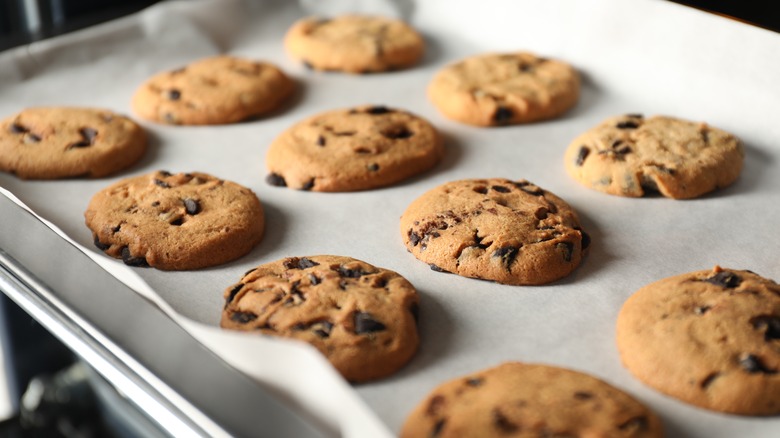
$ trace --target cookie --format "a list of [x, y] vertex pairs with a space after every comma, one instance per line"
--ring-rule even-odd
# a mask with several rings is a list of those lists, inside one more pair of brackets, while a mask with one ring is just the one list
[[579, 98], [580, 82], [579, 76], [575, 69], [565, 62], [543, 58], [527, 52], [491, 54], [470, 57], [448, 66], [438, 72], [428, 87], [428, 97], [444, 116], [462, 123], [484, 127], [528, 123], [558, 117], [576, 104]]
[[279, 107], [294, 90], [294, 82], [272, 63], [255, 61], [229, 56], [218, 56], [200, 60], [181, 68], [155, 75], [138, 88], [132, 99], [132, 110], [142, 118], [161, 123], [185, 125], [210, 125], [234, 123], [253, 117], [264, 115]]
[[567, 172], [580, 183], [595, 190], [619, 196], [640, 197], [650, 193], [659, 193], [664, 196], [677, 199], [694, 198], [731, 184], [737, 179], [743, 166], [744, 152], [742, 142], [733, 135], [708, 125], [664, 116], [645, 118], [638, 113], [610, 118], [576, 138], [570, 145], [565, 154], [565, 164]]
[[743, 415], [771, 415], [780, 413], [780, 285], [749, 271], [716, 268], [669, 277], [641, 288], [627, 300], [620, 311], [617, 322], [617, 344], [623, 364], [642, 382], [666, 394], [702, 408]]
[[285, 38], [285, 47], [291, 56], [304, 62], [307, 67], [318, 70], [364, 73], [403, 69], [415, 64], [421, 59], [424, 52], [424, 40], [413, 28], [399, 20], [375, 16], [345, 15], [329, 19], [310, 17], [296, 22], [288, 31]]
[[382, 106], [364, 106], [358, 108], [328, 111], [302, 121], [281, 134], [268, 149], [266, 163], [270, 173], [267, 180], [270, 184], [298, 189], [328, 192], [355, 191], [390, 185], [426, 171], [439, 162], [444, 153], [443, 142], [435, 128], [425, 120], [407, 112]]
[[357, 382], [372, 380], [390, 375], [407, 363], [416, 351], [419, 342], [417, 329], [418, 295], [413, 286], [397, 273], [348, 257], [322, 255], [305, 257], [291, 257], [264, 264], [246, 273], [239, 283], [227, 288], [221, 322], [223, 328], [247, 331], [296, 339], [310, 343], [320, 351], [347, 380]]
[[589, 236], [582, 230], [575, 211], [560, 198], [525, 180], [512, 181], [507, 179], [493, 178], [463, 180], [446, 183], [429, 191], [411, 203], [400, 219], [400, 228], [404, 244], [413, 255], [430, 266], [431, 270], [449, 272], [464, 276], [515, 285], [534, 285], [548, 283], [566, 276], [578, 266], [590, 242]]
[[13, 173], [23, 179], [52, 179], [76, 177], [100, 178], [115, 173], [132, 165], [142, 157], [147, 147], [147, 138], [144, 129], [128, 118], [103, 109], [60, 107], [40, 107], [27, 109], [0, 122], [0, 170]]
[[494, 437], [659, 437], [663, 436], [662, 424], [655, 414], [629, 395], [601, 380], [580, 372], [547, 365], [508, 362], [495, 367], [449, 381], [437, 387], [409, 415], [400, 434], [401, 438]]
[[95, 245], [109, 256], [120, 258], [129, 266], [149, 266], [163, 270], [192, 270], [222, 264], [245, 255], [261, 240], [264, 229], [263, 209], [258, 199], [252, 191], [235, 183], [201, 173], [186, 173], [172, 174], [163, 170], [120, 181], [97, 193], [91, 200], [85, 213], [86, 224], [92, 231]]

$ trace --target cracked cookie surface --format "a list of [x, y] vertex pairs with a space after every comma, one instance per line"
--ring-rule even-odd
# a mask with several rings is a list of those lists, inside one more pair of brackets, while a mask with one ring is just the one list
[[184, 67], [154, 75], [138, 88], [132, 99], [132, 110], [142, 118], [161, 123], [187, 125], [209, 125], [235, 123], [251, 117], [263, 115], [279, 107], [294, 90], [294, 83], [276, 66], [267, 62], [256, 61], [223, 55], [199, 60]]
[[267, 151], [266, 162], [269, 173], [267, 180], [269, 184], [303, 190], [330, 192], [365, 190], [390, 185], [428, 170], [442, 159], [444, 152], [443, 141], [434, 127], [424, 119], [407, 112], [382, 106], [364, 106], [355, 108], [330, 111], [316, 115], [294, 125], [274, 140]]
[[285, 47], [290, 55], [302, 61], [307, 67], [319, 70], [364, 73], [403, 69], [415, 64], [421, 59], [424, 52], [424, 42], [421, 36], [410, 26], [399, 20], [381, 17], [354, 15], [345, 15], [329, 19], [311, 17], [300, 20], [291, 27], [285, 38]]
[[184, 173], [174, 174], [164, 171], [160, 171], [119, 181], [94, 195], [85, 213], [86, 224], [92, 231], [95, 246], [110, 256], [121, 259], [129, 266], [149, 266], [163, 270], [191, 270], [222, 264], [245, 255], [261, 240], [264, 229], [264, 214], [259, 200], [249, 188], [202, 173]]
[[626, 393], [597, 378], [575, 371], [547, 365], [507, 362], [496, 367], [451, 380], [435, 388], [409, 415], [399, 435], [403, 438], [494, 437], [505, 436], [535, 438], [540, 437], [663, 437], [662, 424], [655, 414]]
[[76, 177], [99, 178], [115, 173], [137, 162], [147, 149], [147, 136], [142, 128], [127, 117], [102, 109], [66, 107], [39, 107], [26, 109], [19, 113], [0, 122], [0, 169], [26, 179], [54, 179]]
[[454, 181], [444, 184], [427, 192], [412, 202], [401, 218], [400, 229], [405, 246], [415, 257], [430, 265], [432, 270], [455, 273], [459, 275], [516, 285], [531, 285], [548, 283], [566, 276], [578, 266], [590, 242], [589, 236], [581, 229], [577, 215], [562, 199], [525, 180], [512, 181], [507, 179], [493, 178]]
[[619, 196], [640, 197], [650, 193], [659, 193], [664, 196], [677, 199], [694, 198], [731, 184], [737, 179], [743, 166], [744, 149], [741, 141], [733, 135], [704, 123], [698, 123], [665, 116], [656, 116], [645, 118], [639, 114], [629, 114], [610, 118], [576, 138], [570, 145], [565, 154], [565, 164], [567, 172], [580, 183], [592, 189]]
[[691, 404], [712, 410], [747, 415], [771, 415], [780, 413], [780, 285], [749, 271], [726, 269], [717, 266], [712, 270], [703, 270], [670, 277], [645, 286], [632, 295], [622, 307], [617, 320], [617, 344], [623, 364], [642, 382], [662, 392]]
[[579, 76], [575, 69], [565, 62], [543, 58], [527, 52], [489, 54], [470, 57], [448, 66], [438, 72], [428, 87], [428, 96], [441, 113], [453, 120], [476, 126], [495, 126], [528, 123], [558, 117], [575, 105], [579, 98], [580, 82]]
[[397, 273], [348, 257], [325, 255], [302, 257], [290, 257], [261, 265], [245, 274], [240, 282], [227, 288], [224, 294], [225, 302], [221, 322], [221, 327], [296, 339], [310, 343], [320, 351], [348, 381], [358, 382], [377, 379], [392, 374], [410, 360], [419, 345], [417, 328], [418, 294], [412, 285]]

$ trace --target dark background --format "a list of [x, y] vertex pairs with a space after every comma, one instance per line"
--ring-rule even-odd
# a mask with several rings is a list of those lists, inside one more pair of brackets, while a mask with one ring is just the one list
[[[29, 32], [26, 28], [24, 15], [23, 0], [0, 0], [0, 50], [24, 44], [37, 40], [65, 33], [137, 11], [160, 0], [36, 0], [40, 11], [42, 28], [37, 32]], [[761, 1], [749, 0], [675, 0], [675, 2], [740, 20], [764, 28], [780, 32], [780, 14], [774, 11], [776, 2], [768, 0]]]

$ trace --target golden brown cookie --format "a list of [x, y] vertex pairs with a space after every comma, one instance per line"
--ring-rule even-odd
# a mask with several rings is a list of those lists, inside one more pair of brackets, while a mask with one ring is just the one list
[[743, 166], [744, 152], [742, 142], [731, 134], [703, 123], [699, 123], [663, 116], [644, 117], [638, 113], [610, 118], [576, 138], [570, 145], [565, 154], [565, 167], [571, 176], [587, 187], [614, 195], [637, 197], [650, 193], [659, 193], [664, 196], [677, 199], [694, 198], [731, 184], [737, 179]]
[[187, 125], [204, 125], [227, 124], [266, 114], [280, 106], [294, 89], [294, 82], [273, 64], [224, 55], [199, 60], [179, 69], [155, 75], [139, 87], [132, 99], [133, 111], [142, 118], [161, 123]]
[[581, 229], [577, 215], [563, 200], [525, 180], [512, 181], [507, 179], [493, 178], [455, 181], [434, 188], [413, 201], [401, 217], [400, 230], [406, 247], [414, 256], [430, 265], [433, 270], [515, 285], [532, 285], [548, 283], [568, 275], [579, 265], [591, 238]]
[[712, 270], [698, 271], [666, 278], [641, 288], [624, 303], [617, 320], [617, 343], [623, 363], [640, 381], [662, 392], [691, 404], [712, 410], [747, 415], [771, 415], [780, 413], [780, 285], [749, 271], [726, 269], [717, 266]]
[[654, 413], [630, 396], [605, 382], [589, 375], [567, 369], [544, 365], [509, 362], [499, 366], [449, 381], [435, 388], [414, 410], [407, 419], [400, 434], [401, 438], [475, 438], [508, 436], [522, 438], [559, 437], [663, 437], [662, 423]]
[[85, 213], [86, 224], [92, 230], [95, 245], [110, 256], [121, 259], [129, 266], [149, 266], [163, 270], [191, 270], [222, 264], [245, 255], [261, 240], [264, 229], [264, 218], [262, 206], [253, 192], [243, 186], [202, 173], [187, 173], [171, 174], [164, 170], [119, 181], [94, 195]]
[[312, 117], [300, 122], [281, 134], [270, 146], [267, 153], [266, 164], [270, 172], [267, 179], [270, 184], [304, 190], [329, 192], [354, 191], [387, 186], [428, 170], [441, 160], [444, 152], [443, 141], [435, 128], [424, 119], [407, 112], [382, 106], [364, 106], [355, 108], [329, 111]]
[[53, 179], [73, 177], [83, 177], [96, 178], [110, 175], [130, 166], [141, 158], [147, 147], [147, 136], [141, 127], [128, 118], [103, 109], [63, 107], [41, 107], [27, 109], [0, 122], [0, 170], [10, 172], [24, 179]]
[[413, 286], [397, 273], [348, 257], [324, 255], [304, 257], [292, 257], [261, 265], [245, 274], [241, 281], [225, 290], [225, 303], [221, 323], [222, 327], [297, 339], [310, 343], [320, 351], [346, 379], [356, 382], [378, 379], [392, 374], [408, 362], [415, 352], [419, 342], [417, 330], [418, 296]]
[[291, 27], [285, 38], [285, 46], [291, 56], [304, 62], [308, 67], [319, 70], [340, 71], [351, 73], [366, 73], [402, 69], [415, 64], [420, 60], [424, 52], [424, 42], [421, 36], [412, 28], [402, 21], [390, 18], [355, 15], [345, 15], [329, 19], [311, 17], [300, 20]]
[[575, 105], [579, 98], [580, 82], [579, 75], [573, 67], [564, 62], [540, 57], [527, 52], [489, 54], [471, 57], [447, 66], [436, 75], [428, 87], [428, 96], [441, 113], [453, 120], [476, 126], [494, 126], [534, 122], [557, 117]]

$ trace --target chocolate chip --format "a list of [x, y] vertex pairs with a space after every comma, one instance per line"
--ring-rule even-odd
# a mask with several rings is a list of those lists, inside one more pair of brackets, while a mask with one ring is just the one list
[[111, 245], [105, 244], [101, 242], [100, 241], [98, 236], [96, 234], [94, 237], [94, 245], [99, 249], [103, 251], [104, 251], [110, 248]]
[[136, 267], [147, 267], [148, 263], [144, 257], [135, 257], [131, 255], [130, 249], [126, 246], [122, 248], [121, 253], [122, 259], [125, 264], [129, 266]]
[[276, 173], [269, 173], [266, 178], [266, 182], [272, 186], [285, 187], [287, 186], [285, 179], [280, 175]]
[[392, 139], [404, 139], [409, 138], [415, 134], [403, 126], [398, 126], [393, 126], [381, 131], [381, 133], [385, 138]]
[[229, 293], [227, 298], [226, 299], [226, 305], [232, 302], [235, 297], [239, 291], [243, 288], [244, 284], [242, 283], [237, 283]]
[[643, 430], [647, 429], [648, 425], [648, 419], [644, 416], [636, 416], [638, 417], [633, 417], [618, 426], [619, 430]]
[[474, 377], [472, 378], [467, 378], [465, 382], [468, 386], [477, 387], [483, 384], [484, 380], [482, 378]]
[[574, 393], [574, 398], [578, 400], [587, 400], [593, 398], [593, 394], [589, 392], [579, 391]]
[[498, 249], [493, 252], [492, 256], [501, 258], [501, 263], [507, 268], [505, 269], [510, 269], [511, 265], [515, 259], [519, 251], [519, 248], [512, 246], [506, 246]]
[[420, 323], [419, 322], [419, 304], [417, 303], [413, 303], [409, 308], [409, 310], [416, 324]]
[[496, 185], [495, 185], [491, 187], [493, 190], [501, 193], [506, 193], [510, 192], [510, 189], [504, 186]]
[[713, 276], [704, 280], [706, 282], [727, 288], [736, 288], [741, 284], [742, 280], [740, 277], [733, 273], [728, 271], [721, 271]]
[[543, 207], [539, 207], [534, 213], [535, 218], [539, 220], [543, 220], [547, 218], [549, 212], [547, 208]]
[[581, 167], [584, 163], [590, 152], [590, 149], [584, 146], [581, 146], [578, 153], [576, 160], [576, 165]]
[[313, 274], [309, 274], [308, 276], [311, 285], [316, 285], [320, 283], [321, 281], [317, 276]]
[[171, 89], [166, 91], [166, 97], [170, 100], [174, 101], [179, 100], [181, 96], [181, 92], [179, 90], [175, 89]]
[[243, 324], [249, 323], [257, 318], [257, 315], [249, 312], [243, 312], [237, 311], [231, 314], [230, 319], [236, 322]]
[[23, 126], [18, 124], [11, 124], [8, 130], [12, 133], [19, 134], [28, 132], [29, 130]]
[[411, 242], [412, 246], [417, 246], [417, 245], [422, 239], [422, 237], [410, 229], [408, 233], [410, 244]]
[[37, 135], [30, 133], [29, 132], [25, 138], [26, 143], [27, 142], [31, 142], [36, 143], [41, 141], [41, 137], [40, 137]]
[[503, 433], [512, 433], [518, 430], [519, 426], [511, 421], [497, 408], [492, 411], [493, 419], [493, 423], [495, 427], [499, 429]]
[[308, 191], [312, 189], [314, 187], [315, 183], [315, 178], [312, 178], [301, 187], [301, 190]]
[[591, 243], [591, 239], [588, 233], [579, 228], [574, 228], [579, 231], [580, 231], [581, 235], [581, 246], [582, 250], [583, 250], [587, 249], [590, 245]]
[[634, 121], [625, 121], [617, 123], [616, 127], [619, 129], [635, 129], [639, 127], [638, 123]]
[[384, 114], [388, 113], [393, 112], [392, 110], [384, 106], [375, 106], [367, 109], [365, 112], [369, 114], [376, 115]]
[[160, 205], [160, 202], [159, 201], [155, 201], [151, 203], [152, 208], [153, 207], [156, 207]]
[[185, 210], [187, 214], [194, 215], [198, 214], [200, 211], [200, 205], [198, 201], [194, 199], [189, 198], [185, 198], [183, 202], [184, 202]]
[[499, 106], [495, 112], [493, 116], [493, 121], [498, 124], [503, 124], [507, 123], [511, 120], [513, 116], [513, 112], [511, 109], [501, 106]]
[[326, 145], [326, 141], [325, 137], [321, 136], [318, 136], [316, 143], [318, 146], [323, 147]]
[[430, 269], [436, 272], [440, 272], [447, 273], [449, 272], [447, 271], [435, 264], [431, 263], [432, 264], [429, 264]]
[[182, 225], [184, 221], [182, 217], [179, 217], [170, 222], [170, 225], [176, 226], [180, 226]]
[[694, 313], [698, 315], [702, 315], [706, 313], [711, 307], [709, 306], [698, 306], [694, 308]]
[[380, 167], [379, 166], [377, 163], [372, 163], [366, 166], [369, 171], [378, 171]]
[[446, 423], [446, 419], [439, 419], [434, 425], [432, 431], [431, 429], [430, 438], [434, 438], [438, 437]]
[[700, 387], [703, 389], [707, 389], [715, 380], [717, 378], [720, 376], [720, 373], [715, 372], [710, 374], [700, 383]]
[[164, 177], [168, 177], [172, 175], [169, 171], [163, 170], [158, 171], [158, 173]]
[[542, 189], [527, 182], [523, 183], [514, 183], [515, 186], [521, 190], [531, 195], [536, 196], [544, 195], [544, 191]]
[[739, 364], [746, 372], [751, 373], [777, 374], [777, 370], [773, 370], [766, 367], [761, 361], [758, 357], [752, 354], [742, 354], [739, 359]]
[[483, 194], [487, 194], [488, 192], [488, 191], [487, 187], [483, 186], [478, 186], [472, 189], [477, 193]]
[[561, 251], [562, 251], [564, 260], [567, 262], [571, 261], [574, 249], [574, 245], [570, 242], [560, 242], [556, 244], [556, 248]]
[[301, 269], [305, 269], [320, 265], [319, 263], [305, 257], [302, 257], [298, 262], [298, 268]]
[[762, 315], [751, 318], [750, 322], [755, 330], [765, 330], [764, 335], [765, 340], [768, 341], [780, 339], [780, 317], [771, 315]]
[[111, 228], [112, 233], [114, 233], [114, 234], [120, 231], [121, 227], [122, 224], [120, 222], [120, 224], [116, 226]]
[[338, 272], [341, 277], [354, 278], [358, 278], [362, 276], [368, 274], [360, 269], [361, 268], [353, 269], [345, 268], [343, 265], [338, 268]]
[[162, 180], [155, 178], [153, 181], [155, 185], [156, 185], [163, 188], [170, 188], [170, 185], [166, 182]]
[[374, 319], [369, 313], [356, 311], [354, 315], [355, 334], [360, 334], [376, 332], [385, 330], [386, 326], [380, 322]]
[[313, 329], [313, 333], [322, 338], [328, 338], [330, 334], [333, 327], [332, 323], [328, 321], [323, 321], [313, 325], [318, 328]]
[[91, 144], [94, 143], [94, 140], [98, 133], [96, 130], [91, 128], [86, 127], [79, 130], [80, 135], [87, 141]]

